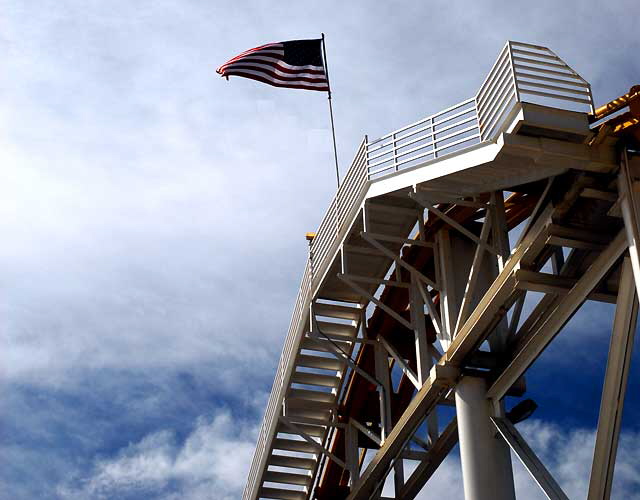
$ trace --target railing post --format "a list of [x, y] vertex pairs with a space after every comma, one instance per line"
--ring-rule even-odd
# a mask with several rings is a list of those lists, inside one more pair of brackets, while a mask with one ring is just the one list
[[397, 156], [397, 152], [396, 133], [394, 132], [392, 135], [393, 155], [393, 161], [394, 169], [397, 173], [398, 169]]
[[513, 55], [511, 42], [510, 39], [507, 43], [508, 49], [508, 54], [512, 75], [516, 102], [520, 102], [520, 95], [517, 80], [515, 67], [513, 59]]
[[478, 103], [477, 94], [474, 98], [474, 103], [476, 118], [476, 120], [478, 128], [478, 134], [480, 142], [484, 142], [482, 127], [481, 128], [480, 116], [480, 112], [478, 107]]
[[367, 180], [370, 180], [370, 176], [369, 157], [369, 148], [368, 135], [365, 134], [364, 138], [365, 144], [365, 162], [366, 168], [365, 166]]
[[434, 120], [432, 115], [430, 120], [431, 122], [431, 131], [432, 137], [433, 149], [434, 159], [438, 158], [437, 157], [437, 145], [435, 127]]

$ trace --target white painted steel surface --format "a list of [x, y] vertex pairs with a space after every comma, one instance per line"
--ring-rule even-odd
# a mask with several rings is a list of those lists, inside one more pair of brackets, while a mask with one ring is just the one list
[[[373, 141], [368, 141], [366, 135], [356, 154], [352, 164], [328, 209], [310, 246], [310, 255], [304, 271], [289, 328], [260, 431], [243, 498], [247, 500], [258, 498], [261, 491], [290, 498], [309, 498], [311, 483], [304, 490], [280, 493], [272, 488], [263, 488], [268, 459], [271, 455], [285, 396], [291, 385], [294, 371], [299, 380], [308, 380], [321, 385], [331, 385], [330, 377], [319, 374], [295, 372], [303, 335], [310, 329], [310, 309], [316, 292], [322, 283], [345, 235], [354, 222], [370, 187], [375, 186], [378, 179], [388, 179], [404, 169], [414, 169], [428, 163], [430, 168], [437, 168], [438, 159], [462, 154], [495, 142], [506, 129], [518, 110], [518, 103], [529, 101], [567, 110], [593, 110], [593, 101], [589, 84], [548, 48], [524, 43], [508, 41], [477, 94], [471, 98]], [[312, 459], [300, 458], [298, 462], [301, 468], [315, 470]], [[278, 463], [293, 462], [292, 457], [277, 457]], [[282, 479], [288, 476], [268, 476]]]
[[465, 375], [458, 383], [455, 390], [456, 409], [465, 500], [515, 500], [515, 492], [509, 447], [503, 439], [497, 439], [495, 427], [491, 421], [490, 404], [487, 398], [487, 385], [484, 379]]

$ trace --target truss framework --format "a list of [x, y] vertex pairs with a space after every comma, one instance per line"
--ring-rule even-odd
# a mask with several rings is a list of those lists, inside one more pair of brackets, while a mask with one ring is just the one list
[[[297, 304], [293, 317], [309, 318], [298, 339], [284, 347], [294, 361], [288, 373], [278, 372], [284, 394], [273, 425], [273, 440], [261, 439], [263, 461], [251, 474], [245, 497], [289, 500], [324, 499], [415, 498], [455, 445], [459, 442], [466, 499], [511, 499], [515, 498], [509, 450], [513, 451], [548, 498], [565, 500], [566, 494], [520, 434], [504, 407], [504, 396], [523, 396], [526, 372], [586, 301], [602, 301], [616, 304], [587, 498], [592, 500], [610, 497], [622, 412], [637, 317], [640, 282], [640, 158], [601, 140], [589, 146], [590, 131], [583, 129], [581, 142], [540, 132], [540, 116], [526, 113], [553, 114], [549, 110], [522, 107], [523, 116], [498, 139], [499, 152], [481, 167], [457, 167], [441, 177], [423, 176], [419, 168], [382, 181], [387, 189], [376, 188], [338, 228], [339, 249], [335, 260], [316, 277], [312, 254], [303, 286], [310, 298], [307, 312]], [[531, 310], [524, 305], [533, 292], [540, 298]], [[545, 125], [559, 135], [555, 116]], [[442, 407], [456, 407], [456, 416], [448, 418]], [[527, 48], [517, 47], [517, 60], [526, 56]], [[503, 56], [501, 65], [491, 70], [499, 73], [510, 58]], [[531, 138], [533, 123], [542, 137]], [[331, 252], [322, 244], [323, 259]], [[567, 115], [575, 125], [576, 115]]]

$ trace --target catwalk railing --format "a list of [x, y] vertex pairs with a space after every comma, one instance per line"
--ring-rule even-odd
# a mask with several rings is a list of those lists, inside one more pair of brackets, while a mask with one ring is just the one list
[[518, 102], [531, 102], [566, 110], [592, 112], [594, 108], [590, 84], [548, 48], [519, 42], [508, 41], [475, 96], [451, 107], [371, 141], [365, 137], [357, 151], [353, 161], [326, 213], [310, 246], [310, 252], [262, 425], [243, 498], [247, 500], [255, 498], [275, 427], [301, 335], [312, 297], [332, 260], [342, 234], [352, 223], [370, 183], [407, 169], [428, 165], [455, 153], [460, 153], [476, 145], [495, 141], [518, 110]]

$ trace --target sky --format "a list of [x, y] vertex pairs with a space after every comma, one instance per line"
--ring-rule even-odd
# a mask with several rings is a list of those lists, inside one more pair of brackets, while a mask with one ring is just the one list
[[[387, 2], [137, 1], [0, 1], [0, 319], [0, 499], [239, 499], [307, 255], [306, 231], [315, 231], [336, 189], [326, 98], [322, 93], [278, 89], [249, 80], [219, 78], [214, 69], [238, 52], [264, 43], [326, 35], [340, 165], [344, 173], [364, 134], [374, 138], [474, 95], [507, 38], [549, 46], [592, 83], [596, 104], [604, 103], [640, 83], [637, 33], [638, 1], [468, 1]], [[585, 496], [613, 307], [598, 304], [583, 309], [537, 363], [526, 381], [540, 408], [520, 429], [572, 499]], [[640, 443], [639, 356], [634, 354], [615, 479], [614, 498], [640, 498]], [[429, 484], [429, 490], [462, 499], [459, 464], [454, 453]], [[515, 467], [519, 499], [544, 498], [523, 470]]]

